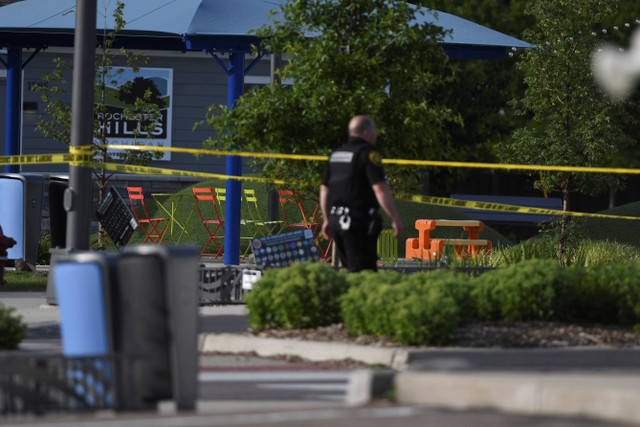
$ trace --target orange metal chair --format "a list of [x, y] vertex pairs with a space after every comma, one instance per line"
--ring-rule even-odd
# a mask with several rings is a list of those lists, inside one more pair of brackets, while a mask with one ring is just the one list
[[[316, 201], [313, 209], [309, 208], [308, 203], [314, 200], [309, 198], [301, 199], [298, 198], [299, 192], [295, 192], [290, 190], [279, 190], [279, 199], [285, 223], [291, 232], [296, 228], [314, 228], [314, 235], [317, 228], [321, 223], [317, 217], [319, 206]], [[302, 217], [302, 222], [291, 222], [287, 214], [287, 205], [292, 203], [297, 205]]]
[[[296, 228], [313, 228], [313, 233], [315, 237], [316, 243], [322, 254], [321, 259], [330, 260], [330, 251], [332, 240], [328, 242], [325, 248], [320, 242], [321, 237], [319, 234], [322, 224], [322, 214], [319, 209], [319, 203], [311, 198], [299, 199], [299, 192], [295, 192], [291, 190], [279, 190], [279, 199], [285, 223], [291, 232]], [[292, 203], [297, 204], [300, 213], [302, 217], [302, 222], [290, 222], [287, 212], [287, 205]], [[308, 206], [313, 203], [313, 209]]]
[[[167, 228], [167, 222], [165, 218], [161, 217], [152, 218], [148, 212], [144, 200], [144, 195], [141, 187], [127, 187], [128, 194], [133, 213], [136, 219], [146, 236], [143, 242], [151, 241], [154, 245], [159, 242], [163, 242], [163, 238]], [[144, 217], [138, 214], [138, 210], [141, 206]], [[134, 201], [138, 201], [139, 205], [135, 205]]]
[[[201, 252], [201, 256], [213, 256], [216, 258], [222, 254], [224, 249], [224, 241], [220, 245], [217, 239], [224, 239], [224, 219], [221, 218], [217, 200], [213, 188], [192, 188], [196, 202], [196, 206], [203, 225], [210, 237]], [[215, 245], [217, 252], [207, 252], [207, 251], [212, 242]], [[222, 234], [217, 233], [221, 228]], [[201, 203], [205, 205], [201, 207]]]

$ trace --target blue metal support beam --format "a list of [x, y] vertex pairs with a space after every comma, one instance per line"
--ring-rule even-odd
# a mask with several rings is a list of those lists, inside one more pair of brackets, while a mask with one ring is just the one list
[[[229, 179], [226, 183], [225, 240], [224, 265], [239, 265], [240, 261], [240, 232], [241, 210], [241, 181]], [[230, 54], [228, 76], [228, 107], [234, 108], [236, 101], [243, 93], [244, 79], [244, 52]], [[227, 156], [226, 161], [226, 174], [232, 176], [242, 176], [242, 164], [240, 156]]]
[[260, 54], [248, 65], [244, 71], [244, 75], [248, 74], [259, 62], [262, 58], [262, 56], [264, 55]]
[[[7, 74], [6, 101], [5, 144], [5, 155], [15, 155], [20, 154], [21, 118], [22, 76], [22, 48], [11, 47], [7, 49], [7, 58], [6, 62]], [[4, 169], [5, 173], [19, 173], [19, 165], [5, 165]]]
[[29, 56], [28, 58], [24, 60], [22, 64], [22, 68], [24, 69], [29, 63], [42, 49], [43, 48], [36, 48]]
[[[240, 261], [240, 233], [241, 211], [241, 181], [232, 179], [227, 179], [226, 185], [224, 263], [226, 265], [239, 265]], [[228, 76], [228, 95], [227, 102], [229, 108], [234, 108], [237, 100], [243, 93], [245, 69], [245, 54], [248, 52], [241, 51], [231, 53], [229, 57], [229, 62], [228, 66], [213, 52], [209, 52], [216, 62], [221, 66]], [[230, 176], [242, 176], [242, 164], [240, 156], [226, 156], [226, 174]], [[259, 57], [248, 67], [247, 71], [251, 69], [257, 62]]]

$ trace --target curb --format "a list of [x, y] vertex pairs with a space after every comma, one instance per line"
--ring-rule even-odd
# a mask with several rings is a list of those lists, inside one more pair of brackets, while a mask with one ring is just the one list
[[379, 365], [398, 370], [407, 369], [410, 355], [408, 350], [400, 348], [380, 348], [351, 344], [328, 342], [303, 341], [291, 339], [283, 339], [265, 338], [232, 334], [199, 334], [199, 352], [255, 353], [259, 356], [266, 357], [284, 355], [296, 356], [311, 361], [343, 360], [348, 359], [365, 363], [369, 365]]
[[522, 374], [498, 372], [480, 373], [471, 372], [459, 373], [437, 373], [403, 372], [396, 374], [394, 381], [396, 400], [399, 403], [455, 409], [470, 409], [489, 408], [502, 411], [530, 415], [580, 416], [604, 419], [611, 421], [640, 423], [640, 376], [621, 373], [604, 375], [596, 373], [576, 372], [568, 374], [542, 373], [526, 373]]
[[[199, 351], [204, 352], [255, 353], [262, 357], [290, 355], [317, 362], [349, 359], [387, 368], [356, 370], [351, 374], [347, 391], [346, 402], [349, 406], [365, 405], [375, 398], [385, 398], [391, 392], [397, 404], [445, 408], [457, 410], [486, 409], [528, 415], [583, 417], [619, 422], [640, 424], [640, 373], [637, 362], [637, 349], [612, 358], [618, 369], [611, 369], [611, 356], [605, 349], [568, 351], [559, 357], [556, 351], [535, 354], [533, 358], [539, 362], [523, 367], [515, 352], [502, 351], [502, 358], [494, 348], [481, 352], [481, 358], [472, 363], [462, 357], [471, 350], [422, 350], [374, 347], [352, 344], [265, 338], [232, 334], [208, 334], [199, 335]], [[510, 353], [517, 367], [503, 361], [502, 369], [489, 363], [496, 358], [505, 359]], [[544, 354], [560, 360], [560, 364], [552, 368], [544, 369], [550, 360]], [[577, 362], [585, 355], [588, 363], [596, 369], [591, 371]], [[600, 366], [595, 363], [600, 358], [609, 359], [609, 364]], [[567, 366], [572, 360], [574, 369], [567, 371]]]
[[368, 404], [373, 398], [386, 398], [389, 392], [393, 390], [394, 385], [395, 371], [389, 370], [376, 370], [364, 369], [362, 370], [357, 370], [351, 373], [345, 401], [348, 406], [362, 406]]

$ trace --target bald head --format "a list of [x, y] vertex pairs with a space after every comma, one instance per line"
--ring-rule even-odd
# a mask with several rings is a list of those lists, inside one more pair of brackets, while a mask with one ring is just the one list
[[359, 115], [352, 118], [349, 123], [348, 127], [349, 137], [358, 137], [370, 143], [375, 145], [377, 137], [376, 128], [375, 122], [369, 117], [363, 115]]

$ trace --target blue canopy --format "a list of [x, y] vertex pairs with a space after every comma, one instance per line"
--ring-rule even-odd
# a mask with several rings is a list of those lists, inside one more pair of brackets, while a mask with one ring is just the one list
[[[130, 48], [166, 50], [211, 50], [218, 51], [247, 50], [258, 40], [249, 32], [271, 22], [268, 15], [271, 10], [278, 10], [283, 0], [159, 0], [125, 1], [124, 16], [127, 29], [120, 34], [120, 43]], [[75, 23], [75, 0], [24, 0], [19, 2], [0, 8], [0, 46], [7, 47], [36, 48], [46, 46], [72, 46]], [[453, 15], [424, 8], [420, 8], [424, 14], [417, 16], [417, 22], [430, 22], [452, 32], [444, 39], [443, 46], [450, 57], [472, 59], [502, 59], [507, 48], [529, 48], [530, 44]], [[113, 14], [116, 1], [98, 0], [97, 31], [113, 29], [115, 25]]]

